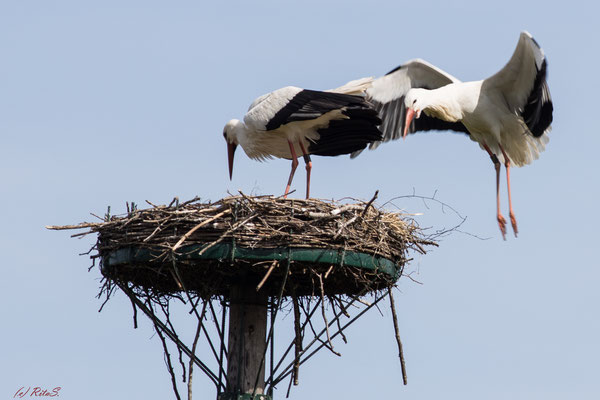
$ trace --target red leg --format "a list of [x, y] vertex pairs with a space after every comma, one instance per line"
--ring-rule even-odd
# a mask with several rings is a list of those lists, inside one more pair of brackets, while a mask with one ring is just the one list
[[306, 199], [309, 199], [310, 189], [310, 178], [312, 167], [312, 163], [310, 157], [310, 156], [307, 152], [301, 140], [298, 142], [303, 153], [303, 156], [306, 164], [307, 178], [306, 195]]
[[508, 199], [509, 203], [509, 215], [511, 222], [512, 227], [516, 238], [518, 233], [516, 218], [513, 211], [511, 198], [510, 175], [510, 162], [505, 152], [501, 146], [500, 148], [505, 159], [505, 164], [507, 180]]
[[288, 142], [290, 149], [292, 157], [292, 165], [290, 174], [283, 198], [287, 198], [291, 185], [295, 171], [298, 165], [297, 156], [292, 142], [288, 140]]
[[494, 165], [496, 173], [496, 180], [497, 214], [497, 220], [504, 240], [506, 240], [506, 221], [501, 213], [500, 208], [499, 183], [500, 175], [500, 167], [501, 169], [500, 163], [497, 157], [489, 148], [485, 143], [483, 146], [490, 156]]

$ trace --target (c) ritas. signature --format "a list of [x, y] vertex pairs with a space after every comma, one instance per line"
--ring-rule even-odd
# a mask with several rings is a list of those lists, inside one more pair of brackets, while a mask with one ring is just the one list
[[39, 387], [33, 387], [29, 386], [28, 388], [24, 387], [19, 388], [13, 397], [14, 398], [22, 398], [28, 395], [28, 397], [55, 397], [59, 396], [59, 392], [61, 389], [61, 387], [56, 387], [50, 390]]

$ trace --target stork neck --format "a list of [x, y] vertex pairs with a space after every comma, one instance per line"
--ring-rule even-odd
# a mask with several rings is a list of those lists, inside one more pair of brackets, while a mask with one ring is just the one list
[[423, 97], [423, 102], [425, 105], [423, 108], [423, 112], [430, 116], [449, 122], [455, 122], [460, 120], [463, 118], [463, 114], [461, 106], [454, 93], [458, 88], [451, 84], [444, 87], [426, 91]]

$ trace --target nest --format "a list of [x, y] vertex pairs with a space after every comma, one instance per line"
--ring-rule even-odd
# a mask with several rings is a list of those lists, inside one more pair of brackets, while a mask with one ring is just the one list
[[[90, 228], [86, 233], [99, 233], [93, 258], [100, 258], [102, 274], [108, 279], [127, 283], [137, 290], [152, 291], [157, 294], [167, 294], [186, 290], [205, 298], [217, 295], [226, 295], [233, 284], [253, 284], [272, 295], [278, 294], [299, 296], [319, 294], [361, 294], [389, 287], [398, 279], [409, 259], [409, 250], [425, 253], [424, 247], [436, 243], [425, 237], [414, 221], [399, 214], [377, 209], [369, 202], [356, 201], [349, 203], [326, 202], [314, 199], [302, 200], [267, 196], [253, 197], [242, 194], [225, 198], [213, 203], [203, 203], [198, 198], [184, 203], [158, 206], [141, 210], [134, 207], [124, 216], [106, 216], [103, 222], [51, 228], [57, 229]], [[335, 262], [331, 259], [301, 260], [294, 257], [294, 250], [323, 250], [338, 256]], [[356, 254], [374, 259], [374, 268], [365, 268], [346, 262]], [[379, 268], [382, 261], [394, 266], [392, 271]]]

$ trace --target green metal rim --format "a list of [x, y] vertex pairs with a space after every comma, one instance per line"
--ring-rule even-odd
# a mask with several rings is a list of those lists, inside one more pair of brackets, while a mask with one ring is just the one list
[[[208, 245], [200, 245], [196, 244], [181, 247], [176, 256], [176, 260], [216, 260], [220, 262], [228, 262], [238, 259], [253, 261], [278, 260], [287, 260], [299, 262], [333, 264], [343, 266], [350, 266], [387, 274], [395, 281], [399, 278], [400, 268], [392, 261], [386, 258], [364, 253], [333, 249], [297, 248], [275, 248], [271, 249], [238, 247], [228, 243], [219, 243], [207, 249], [201, 255], [200, 252]], [[150, 262], [161, 254], [160, 250], [154, 250], [143, 248], [128, 247], [113, 251], [103, 257], [104, 267], [112, 267], [129, 264]]]

